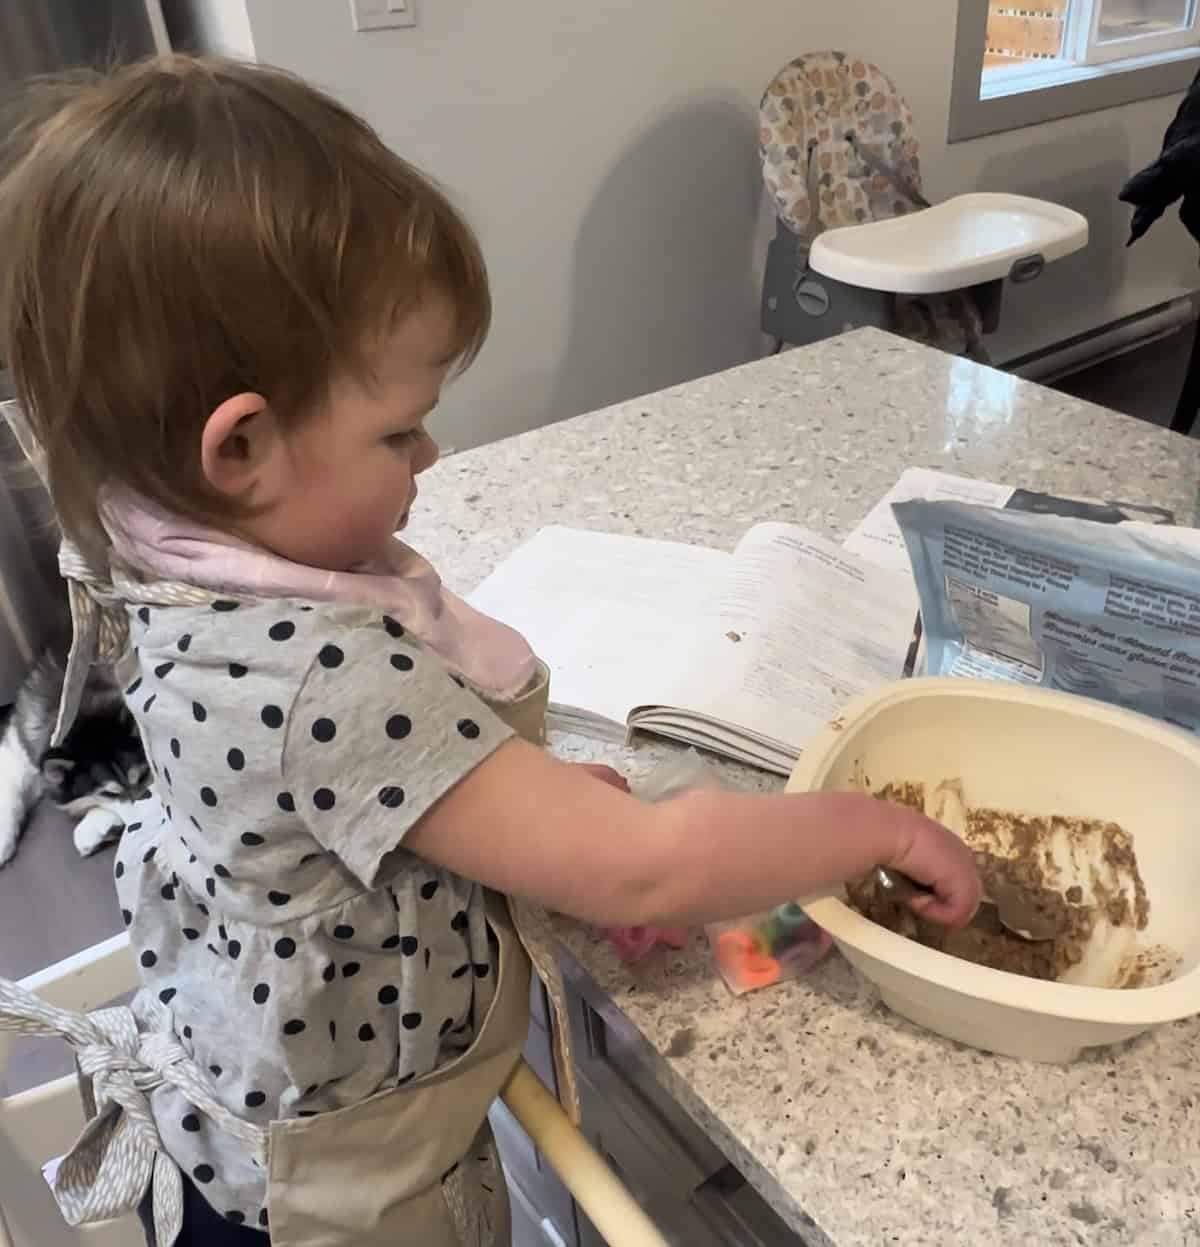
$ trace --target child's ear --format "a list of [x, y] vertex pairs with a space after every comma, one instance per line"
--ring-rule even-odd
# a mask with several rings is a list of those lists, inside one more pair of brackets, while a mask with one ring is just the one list
[[284, 446], [281, 428], [266, 399], [256, 393], [244, 392], [227, 399], [214, 410], [206, 422], [202, 435], [201, 452], [202, 469], [209, 484], [221, 493], [246, 499], [269, 482]]

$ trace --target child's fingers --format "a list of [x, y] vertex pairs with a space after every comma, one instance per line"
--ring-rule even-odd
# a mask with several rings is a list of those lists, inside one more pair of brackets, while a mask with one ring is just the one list
[[629, 785], [626, 779], [613, 768], [603, 764], [579, 763], [579, 766], [600, 781], [625, 792], [629, 792]]

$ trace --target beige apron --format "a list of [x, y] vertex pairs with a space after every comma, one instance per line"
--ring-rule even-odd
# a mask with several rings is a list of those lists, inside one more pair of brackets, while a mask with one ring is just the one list
[[[499, 964], [496, 993], [469, 1049], [451, 1063], [412, 1084], [382, 1092], [355, 1106], [308, 1118], [274, 1122], [270, 1128], [267, 1199], [272, 1247], [503, 1247], [509, 1243], [510, 1229], [506, 1189], [485, 1117], [520, 1060], [529, 1024], [530, 965], [503, 897], [488, 894], [488, 922], [496, 940]], [[543, 666], [533, 687], [513, 703], [488, 703], [522, 738], [543, 744], [549, 675]]]

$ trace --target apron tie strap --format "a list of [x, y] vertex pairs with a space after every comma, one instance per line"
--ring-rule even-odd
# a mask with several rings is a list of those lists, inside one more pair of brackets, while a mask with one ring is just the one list
[[161, 1247], [172, 1247], [183, 1225], [183, 1186], [179, 1168], [165, 1151], [150, 1108], [150, 1094], [159, 1087], [173, 1085], [220, 1129], [236, 1137], [259, 1164], [267, 1164], [269, 1132], [237, 1117], [217, 1101], [209, 1076], [197, 1066], [174, 1035], [170, 1012], [150, 994], [141, 991], [130, 1006], [111, 1007], [83, 1014], [51, 1006], [18, 984], [0, 977], [0, 1030], [36, 1037], [63, 1037], [75, 1050], [80, 1073], [91, 1081], [96, 1113], [61, 1162], [52, 1189], [66, 1223], [76, 1227], [134, 1213], [151, 1188], [155, 1232]]

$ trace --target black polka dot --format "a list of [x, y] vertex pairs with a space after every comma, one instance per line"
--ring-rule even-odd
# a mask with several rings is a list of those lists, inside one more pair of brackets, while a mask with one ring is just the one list
[[216, 864], [213, 868], [214, 873], [218, 878], [227, 879], [231, 877], [228, 869], [223, 864]]
[[390, 785], [384, 787], [379, 791], [378, 798], [380, 804], [389, 809], [399, 808], [405, 802], [405, 793], [402, 787]]
[[403, 938], [401, 945], [402, 954], [409, 957], [416, 955], [419, 947], [419, 943], [416, 937], [408, 936]]
[[121, 909], [121, 915], [125, 926], [129, 926], [133, 920], [133, 914], [127, 909]]
[[205, 880], [205, 887], [206, 891], [210, 897], [215, 897], [215, 880], [211, 877], [207, 877]]
[[261, 720], [267, 728], [277, 729], [282, 726], [284, 719], [283, 711], [277, 706], [273, 705], [266, 705], [261, 712]]
[[403, 1015], [402, 1020], [402, 1026], [407, 1030], [415, 1030], [420, 1027], [423, 1019], [421, 1012], [410, 1012]]
[[265, 1104], [267, 1097], [262, 1091], [254, 1090], [247, 1093], [244, 1099], [245, 1107], [252, 1108], [258, 1108]]
[[291, 792], [280, 792], [276, 799], [276, 803], [279, 809], [284, 812], [291, 813], [295, 812], [295, 802]]
[[190, 1113], [182, 1117], [181, 1126], [184, 1131], [190, 1133], [196, 1133], [200, 1131], [201, 1127], [201, 1123], [199, 1118], [196, 1114]]
[[269, 1226], [269, 1214], [267, 1208], [260, 1209], [258, 1216], [258, 1223], [261, 1227], [265, 1228]]
[[137, 616], [143, 625], [148, 625], [150, 621], [150, 612], [148, 608], [143, 605], [137, 612]]
[[154, 673], [157, 679], [162, 679], [172, 671], [175, 665], [174, 661], [165, 661], [154, 668]]
[[335, 807], [336, 799], [335, 793], [331, 789], [322, 787], [316, 790], [313, 796], [313, 804], [319, 810], [324, 811], [328, 811]]
[[291, 1019], [285, 1023], [282, 1029], [284, 1034], [288, 1036], [295, 1036], [303, 1033], [306, 1029], [306, 1023], [300, 1019]]
[[457, 729], [462, 736], [467, 739], [473, 740], [479, 737], [480, 733], [479, 725], [473, 720], [469, 719], [461, 719], [457, 725]]
[[222, 1067], [216, 1064], [209, 1065], [209, 1073], [215, 1078], [220, 1078], [223, 1072]]
[[209, 943], [205, 945], [209, 952], [216, 957], [220, 957], [221, 955], [220, 951], [213, 943]]
[[356, 929], [353, 926], [345, 924], [339, 924], [334, 929], [333, 933], [336, 938], [345, 940], [353, 938]]
[[423, 899], [428, 900], [432, 899], [437, 892], [439, 887], [439, 880], [430, 880], [421, 886], [420, 894]]
[[271, 904], [280, 907], [287, 905], [291, 899], [291, 895], [280, 891], [272, 890], [268, 892], [268, 899]]
[[394, 638], [400, 638], [405, 635], [405, 631], [402, 625], [398, 623], [395, 619], [389, 616], [385, 615], [382, 622], [388, 634]]
[[311, 732], [314, 739], [319, 743], [329, 743], [335, 738], [337, 729], [334, 721], [328, 717], [317, 718], [312, 725]]
[[334, 669], [342, 665], [345, 655], [341, 648], [332, 644], [326, 644], [319, 652], [318, 659], [322, 666], [328, 669]]
[[191, 1026], [184, 1026], [182, 1030], [182, 1035], [184, 1039], [191, 1040], [193, 1034]]
[[243, 832], [240, 838], [243, 845], [247, 847], [258, 847], [265, 843], [264, 837], [257, 833], [251, 832]]
[[245, 765], [245, 756], [241, 749], [235, 748], [231, 748], [227, 754], [227, 762], [230, 768], [235, 771], [240, 771], [244, 769]]
[[162, 1004], [167, 1005], [172, 1001], [177, 994], [177, 990], [173, 988], [168, 988], [163, 990], [159, 994], [159, 998]]
[[426, 970], [429, 969], [431, 961], [431, 950], [427, 946], [424, 951], [424, 962]]
[[271, 626], [268, 631], [268, 636], [273, 640], [279, 642], [285, 641], [291, 638], [295, 632], [295, 624], [289, 621], [281, 621]]
[[156, 700], [156, 694], [151, 694], [143, 704], [143, 713], [148, 713]]
[[177, 759], [179, 759], [181, 755], [181, 748], [179, 740], [176, 738], [172, 738], [170, 742], [170, 750], [173, 756]]
[[242, 950], [242, 946], [238, 940], [235, 939], [228, 942], [227, 948], [227, 952], [230, 958], [234, 960], [238, 959]]
[[199, 1164], [192, 1171], [192, 1175], [195, 1180], [202, 1184], [208, 1184], [215, 1178], [215, 1170], [209, 1164]]
[[475, 977], [481, 979], [485, 977], [490, 973], [491, 966], [487, 963], [477, 963], [473, 966]]
[[230, 612], [238, 609], [240, 604], [239, 602], [231, 600], [217, 600], [212, 603], [212, 610], [219, 612]]
[[394, 934], [383, 941], [381, 948], [384, 950], [392, 950], [400, 946], [401, 938], [398, 934]]
[[398, 653], [390, 656], [390, 662], [394, 669], [401, 672], [407, 672], [412, 670], [414, 665], [412, 657], [406, 654]]
[[336, 964], [330, 961], [324, 968], [322, 972], [322, 978], [327, 983], [332, 982], [336, 975]]
[[191, 634], [185, 634], [177, 641], [177, 648], [182, 653], [186, 653], [190, 647], [192, 639]]
[[200, 800], [208, 807], [215, 807], [218, 803], [216, 794], [211, 787], [206, 786], [200, 789]]
[[198, 831], [203, 831], [203, 829], [196, 819], [194, 815], [189, 815], [189, 820], [194, 827]]
[[114, 877], [117, 879], [121, 879], [125, 873], [125, 865], [122, 861], [117, 861], [114, 868]]
[[408, 716], [401, 714], [395, 714], [388, 719], [386, 725], [386, 735], [393, 740], [398, 740], [406, 738], [412, 730], [412, 722]]
[[235, 662], [229, 662], [227, 670], [231, 678], [236, 679], [241, 679], [248, 673], [248, 669], [245, 665]]
[[451, 921], [451, 928], [456, 931], [465, 931], [469, 925], [469, 919], [466, 912], [459, 910], [453, 917]]
[[164, 900], [173, 901], [176, 899], [175, 887], [168, 883], [160, 888], [160, 894]]
[[209, 911], [206, 905], [202, 903], [197, 903], [197, 908], [205, 917], [209, 916]]
[[224, 1214], [226, 1219], [233, 1224], [238, 1225], [244, 1224], [246, 1220], [245, 1214], [239, 1210], [229, 1210]]
[[133, 833], [140, 830], [142, 827], [142, 822], [136, 821], [129, 824], [125, 829], [127, 833]]
[[139, 677], [132, 682], [125, 690], [125, 695], [130, 696], [134, 695], [142, 685], [142, 679]]
[[168, 787], [172, 787], [172, 781], [170, 772], [168, 767], [163, 766], [163, 775]]
[[351, 978], [358, 974], [361, 968], [361, 964], [355, 961], [351, 961], [344, 964], [342, 968], [342, 973], [344, 978]]
[[226, 941], [228, 938], [227, 930], [224, 923], [218, 923], [218, 933], [219, 937], [222, 941]]
[[140, 964], [145, 968], [152, 968], [157, 962], [157, 955], [151, 950], [142, 951], [140, 958]]
[[374, 1040], [376, 1036], [373, 1028], [369, 1023], [365, 1023], [358, 1029], [358, 1037], [361, 1042], [368, 1042]]
[[388, 984], [380, 989], [378, 995], [378, 1000], [381, 1005], [388, 1006], [396, 1003], [399, 997], [399, 993], [396, 987]]
[[329, 1033], [331, 1041], [336, 1041], [337, 1031], [336, 1021], [332, 1020], [328, 1024]]
[[192, 941], [199, 939], [200, 935], [199, 931], [193, 928], [183, 928], [181, 933], [187, 940]]
[[469, 974], [471, 968], [469, 963], [465, 963], [454, 970], [451, 975], [452, 979], [458, 980]]
[[446, 1018], [439, 1029], [439, 1036], [445, 1036], [454, 1026], [454, 1018]]
[[270, 995], [270, 987], [265, 983], [258, 983], [253, 990], [252, 997], [254, 1003], [261, 1005], [266, 1003]]
[[207, 718], [207, 710], [201, 703], [193, 701], [192, 706], [192, 711], [194, 719], [199, 723], [205, 722]]

